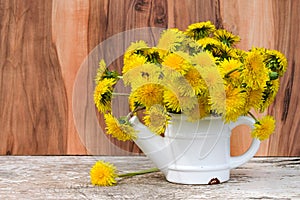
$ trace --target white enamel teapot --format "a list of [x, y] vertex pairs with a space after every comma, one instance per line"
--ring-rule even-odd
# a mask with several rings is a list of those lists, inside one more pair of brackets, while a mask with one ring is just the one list
[[243, 154], [239, 156], [230, 157], [230, 137], [232, 129], [243, 124], [250, 126], [252, 129], [255, 122], [252, 118], [243, 116], [238, 118], [237, 122], [225, 124], [221, 117], [216, 117], [212, 116], [193, 122], [188, 121], [185, 115], [176, 114], [172, 116], [172, 120], [167, 127], [163, 137], [153, 133], [134, 116], [130, 120], [136, 130], [138, 130], [138, 138], [134, 141], [147, 156], [161, 171], [169, 182], [185, 184], [208, 184], [221, 183], [229, 180], [230, 174], [230, 170], [239, 166], [245, 163], [255, 155], [259, 148], [260, 144], [260, 140], [254, 138], [248, 150]]

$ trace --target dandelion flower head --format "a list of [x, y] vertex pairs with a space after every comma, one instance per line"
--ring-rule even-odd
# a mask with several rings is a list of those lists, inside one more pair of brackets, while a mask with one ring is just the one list
[[163, 100], [163, 95], [164, 89], [162, 85], [154, 83], [148, 83], [139, 87], [131, 93], [129, 98], [130, 100], [139, 104], [141, 104], [147, 107], [151, 107], [153, 105], [161, 103]]
[[144, 113], [146, 114], [144, 118], [145, 125], [147, 125], [151, 131], [152, 131], [157, 134], [161, 134], [165, 132], [166, 124], [167, 126], [169, 119], [170, 121], [170, 117], [165, 108], [165, 107], [159, 104], [155, 104], [157, 105], [154, 105]]
[[113, 86], [116, 82], [116, 80], [114, 79], [102, 79], [95, 88], [94, 93], [94, 102], [97, 108], [101, 113], [105, 113], [107, 111], [111, 110], [111, 102]]
[[260, 140], [264, 140], [269, 138], [270, 135], [274, 132], [275, 128], [275, 119], [271, 116], [266, 116], [254, 124], [254, 128], [251, 134], [253, 136], [251, 137], [258, 138]]
[[107, 124], [106, 128], [107, 134], [112, 135], [112, 137], [119, 139], [117, 140], [126, 141], [136, 139], [136, 131], [133, 127], [128, 121], [124, 119], [120, 119], [120, 120], [116, 118], [109, 113], [104, 115], [106, 126]]
[[97, 161], [91, 169], [90, 172], [90, 177], [92, 185], [103, 186], [112, 186], [116, 184], [116, 176], [117, 178], [116, 170], [115, 166], [114, 166], [108, 162], [101, 161]]

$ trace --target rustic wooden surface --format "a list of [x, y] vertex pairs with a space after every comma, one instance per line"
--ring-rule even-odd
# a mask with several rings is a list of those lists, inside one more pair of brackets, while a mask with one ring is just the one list
[[187, 199], [286, 199], [300, 199], [300, 157], [286, 158], [282, 157], [264, 158], [255, 158], [241, 167], [231, 170], [231, 179], [227, 182], [215, 185], [187, 185], [175, 184], [167, 182], [161, 172], [157, 172], [118, 180], [118, 185], [111, 187], [103, 187], [91, 186], [89, 178], [89, 171], [92, 165], [98, 160], [104, 160], [115, 164], [120, 173], [129, 172], [151, 168], [154, 165], [145, 157], [140, 156], [132, 157], [111, 157], [89, 156], [0, 156], [0, 198], [8, 200], [13, 199], [101, 199], [107, 200], [112, 199]]
[[[95, 122], [96, 110], [92, 103], [93, 79], [97, 65], [94, 61], [85, 60], [94, 48], [109, 38], [125, 31], [143, 27], [154, 27], [163, 29], [173, 27], [184, 29], [191, 23], [210, 20], [219, 27], [225, 27], [242, 38], [239, 48], [248, 49], [253, 46], [262, 46], [279, 50], [287, 56], [289, 63], [288, 71], [282, 80], [278, 96], [268, 112], [276, 117], [277, 123], [276, 131], [269, 140], [264, 141], [257, 155], [263, 155], [300, 156], [300, 148], [299, 125], [300, 119], [299, 104], [300, 96], [298, 90], [300, 84], [299, 51], [298, 45], [300, 36], [299, 26], [300, 22], [300, 1], [288, 0], [229, 0], [191, 0], [187, 1], [175, 0], [70, 0], [47, 0], [43, 1], [29, 0], [16, 1], [8, 0], [0, 0], [0, 138], [0, 155], [31, 155], [93, 154], [102, 155], [128, 155], [132, 152], [141, 153], [133, 143], [127, 142], [118, 142], [104, 135], [103, 127], [99, 126], [103, 121]], [[232, 139], [232, 154], [237, 155], [244, 151], [251, 140], [246, 132], [247, 128], [243, 127], [235, 130]], [[114, 49], [103, 53], [110, 56], [118, 49], [124, 49], [126, 44], [135, 38], [136, 34], [129, 34], [118, 43], [113, 44]], [[155, 43], [157, 36], [150, 28], [143, 36], [149, 36], [149, 40]], [[122, 61], [120, 57], [113, 62], [113, 68], [120, 69]], [[127, 111], [121, 102], [116, 108], [120, 113]], [[83, 65], [84, 61], [89, 65]]]

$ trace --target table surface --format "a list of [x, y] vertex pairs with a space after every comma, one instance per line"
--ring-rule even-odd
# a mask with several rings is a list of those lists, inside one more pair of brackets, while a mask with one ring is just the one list
[[119, 179], [117, 186], [105, 187], [93, 186], [90, 184], [89, 171], [91, 167], [96, 161], [101, 160], [108, 161], [114, 164], [120, 172], [129, 172], [146, 169], [150, 168], [154, 166], [149, 159], [143, 156], [118, 157], [114, 156], [109, 157], [105, 156], [0, 156], [0, 199], [207, 199], [300, 199], [300, 157], [284, 157], [254, 158], [242, 166], [238, 168], [231, 170], [231, 177], [229, 181], [221, 184], [211, 185], [186, 185], [170, 183], [166, 181], [162, 173], [158, 172], [127, 178]]

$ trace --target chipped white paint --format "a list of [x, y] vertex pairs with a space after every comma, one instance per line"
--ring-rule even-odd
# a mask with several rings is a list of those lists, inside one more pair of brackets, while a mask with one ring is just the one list
[[154, 166], [146, 157], [114, 157], [92, 156], [0, 156], [0, 199], [206, 199], [300, 199], [300, 157], [282, 158], [255, 158], [246, 164], [238, 168], [231, 171], [231, 179], [227, 182], [216, 185], [187, 185], [175, 184], [167, 182], [161, 172], [138, 176], [119, 180], [117, 186], [109, 187], [95, 187], [90, 184], [89, 179], [89, 171], [91, 166], [98, 160], [106, 160], [116, 165], [120, 172], [127, 172], [146, 169]]

